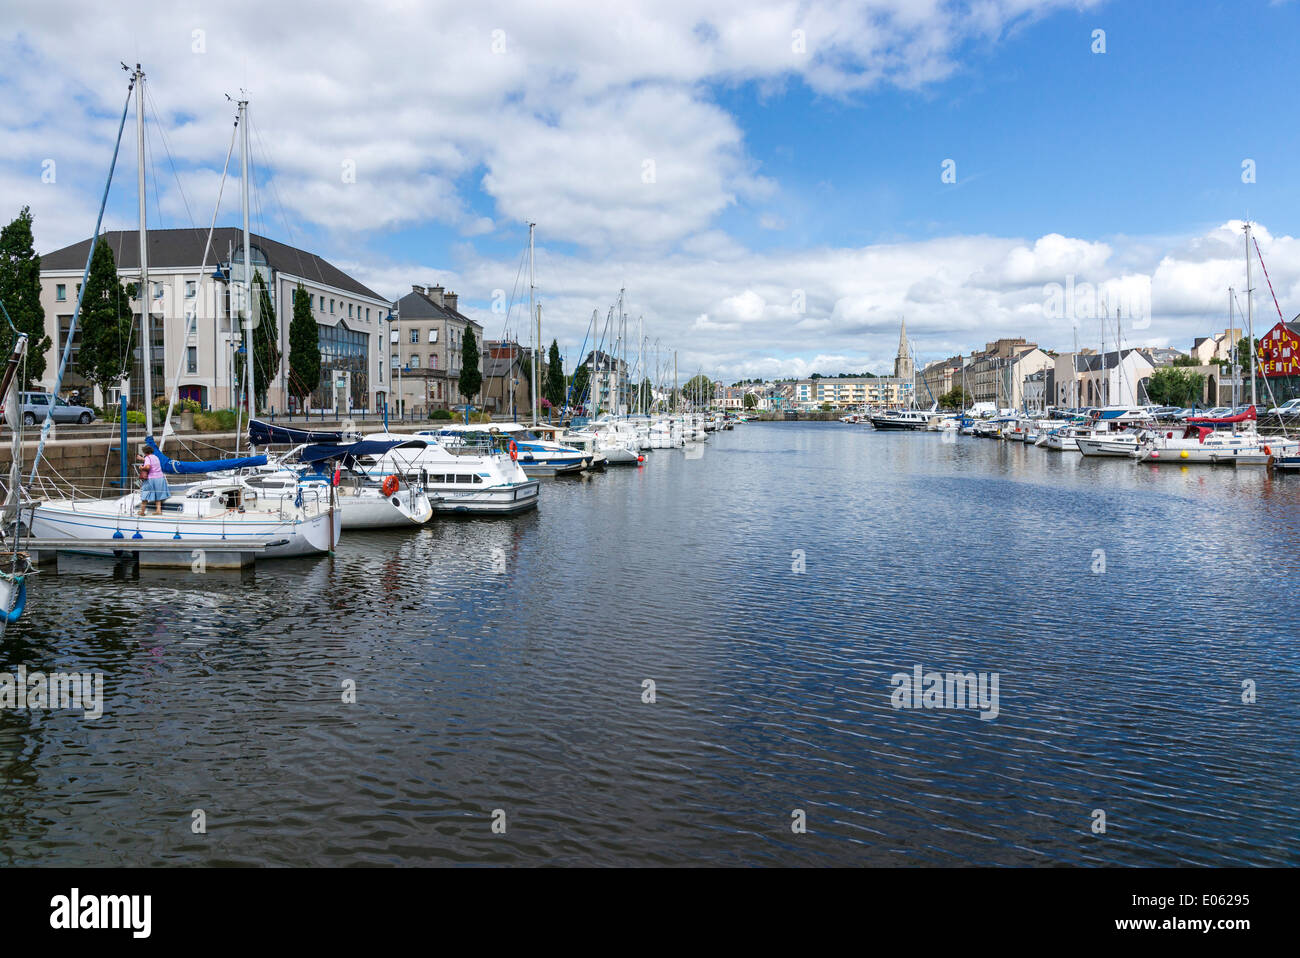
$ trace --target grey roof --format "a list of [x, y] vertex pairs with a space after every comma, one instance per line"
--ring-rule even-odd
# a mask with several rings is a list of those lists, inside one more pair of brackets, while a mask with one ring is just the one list
[[[251, 232], [249, 241], [263, 253], [272, 269], [290, 273], [318, 283], [377, 300], [384, 298], [320, 257]], [[148, 230], [150, 267], [161, 269], [198, 268], [203, 264], [207, 229], [186, 228]], [[115, 230], [101, 234], [111, 247], [118, 269], [139, 269], [138, 230]], [[88, 239], [41, 256], [42, 270], [83, 269], [91, 243]], [[242, 231], [234, 227], [224, 227], [213, 230], [212, 247], [206, 258], [211, 267], [227, 260], [230, 249], [239, 250], [242, 244]]]
[[481, 329], [481, 325], [457, 310], [445, 305], [441, 306], [427, 294], [412, 290], [393, 303], [394, 308], [400, 315], [401, 320], [435, 320], [448, 319], [475, 326]]

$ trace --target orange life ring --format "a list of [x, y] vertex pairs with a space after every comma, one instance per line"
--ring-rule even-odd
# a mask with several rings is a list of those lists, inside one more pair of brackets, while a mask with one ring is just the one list
[[1263, 445], [1263, 451], [1265, 455], [1272, 456], [1271, 448], [1267, 445]]
[[381, 491], [385, 497], [391, 496], [398, 490], [399, 480], [397, 474], [392, 474], [385, 478], [381, 486]]
[[512, 461], [517, 461], [518, 455], [518, 449], [516, 441], [512, 439], [509, 442], [509, 454]]

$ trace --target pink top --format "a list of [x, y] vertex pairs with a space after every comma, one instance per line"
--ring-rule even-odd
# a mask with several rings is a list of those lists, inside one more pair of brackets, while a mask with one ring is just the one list
[[152, 454], [147, 454], [142, 462], [149, 470], [148, 475], [148, 479], [159, 478], [163, 477], [160, 461], [156, 455]]

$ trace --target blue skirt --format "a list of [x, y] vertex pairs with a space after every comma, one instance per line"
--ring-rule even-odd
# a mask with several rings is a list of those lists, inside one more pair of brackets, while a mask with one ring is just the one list
[[141, 488], [141, 497], [143, 502], [160, 502], [166, 500], [170, 494], [166, 479], [162, 477], [155, 477], [144, 481]]

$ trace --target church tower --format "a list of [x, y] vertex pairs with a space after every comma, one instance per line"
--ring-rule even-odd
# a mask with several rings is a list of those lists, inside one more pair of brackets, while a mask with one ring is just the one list
[[905, 319], [902, 319], [900, 329], [900, 338], [898, 350], [894, 365], [894, 377], [907, 382], [913, 381], [915, 370], [906, 334]]

